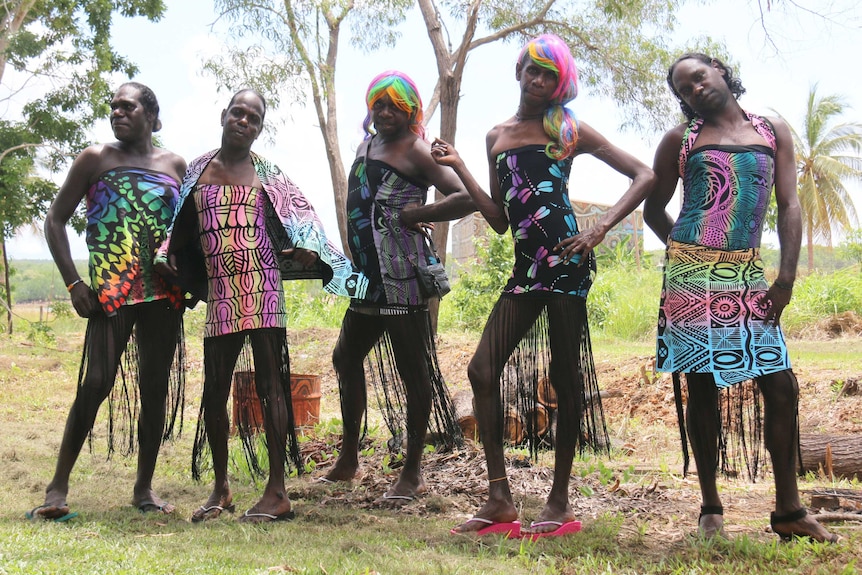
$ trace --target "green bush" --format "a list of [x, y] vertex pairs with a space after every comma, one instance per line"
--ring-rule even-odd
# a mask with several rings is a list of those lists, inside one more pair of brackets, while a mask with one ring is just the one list
[[587, 306], [590, 328], [593, 333], [620, 339], [637, 341], [653, 338], [655, 334], [662, 280], [662, 273], [655, 268], [639, 269], [630, 263], [606, 268], [599, 267], [596, 279], [588, 297]]
[[782, 316], [781, 323], [787, 335], [796, 335], [813, 326], [820, 321], [835, 315], [852, 312], [862, 316], [862, 274], [858, 265], [831, 273], [816, 273], [797, 279], [790, 304]]
[[490, 233], [480, 238], [473, 238], [476, 251], [474, 264], [461, 266], [456, 270], [458, 278], [454, 281], [452, 292], [442, 301], [438, 321], [439, 329], [446, 330], [481, 331], [494, 305], [510, 276], [514, 260], [513, 244], [509, 234], [498, 235]]

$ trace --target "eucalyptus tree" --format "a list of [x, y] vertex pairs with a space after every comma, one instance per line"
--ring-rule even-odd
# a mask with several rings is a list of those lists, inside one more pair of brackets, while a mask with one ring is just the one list
[[[467, 66], [469, 52], [487, 44], [509, 40], [518, 42], [548, 30], [566, 38], [582, 65], [582, 81], [601, 96], [610, 96], [625, 113], [624, 126], [648, 130], [666, 124], [673, 111], [662, 81], [669, 59], [667, 44], [676, 23], [673, 14], [679, 0], [605, 0], [599, 3], [580, 0], [474, 0], [470, 2], [419, 0], [269, 0], [214, 0], [221, 18], [228, 20], [236, 40], [230, 42], [225, 53], [208, 60], [205, 65], [223, 87], [233, 89], [246, 84], [265, 93], [274, 107], [287, 98], [313, 104], [324, 142], [334, 194], [340, 236], [346, 252], [346, 173], [338, 142], [335, 78], [342, 31], [349, 30], [351, 45], [369, 51], [398, 41], [398, 27], [416, 4], [421, 12], [436, 61], [439, 78], [426, 110], [426, 119], [441, 109], [441, 137], [454, 143], [461, 83]], [[446, 245], [447, 223], [436, 224], [437, 245]], [[459, 30], [455, 46], [448, 33]], [[411, 38], [410, 50], [416, 50], [416, 39]]]
[[862, 183], [862, 122], [835, 122], [846, 111], [846, 104], [840, 95], [817, 96], [817, 84], [810, 88], [801, 131], [794, 129], [793, 124], [785, 120], [791, 130], [796, 154], [798, 182], [798, 193], [801, 207], [803, 228], [807, 244], [808, 268], [809, 272], [814, 270], [814, 240], [822, 239], [831, 247], [834, 231], [851, 231], [858, 220], [856, 210], [846, 184], [851, 182]]
[[339, 232], [344, 253], [350, 254], [347, 244], [346, 200], [347, 179], [338, 139], [336, 88], [335, 81], [342, 31], [349, 29], [351, 46], [366, 50], [374, 50], [383, 45], [393, 45], [398, 36], [397, 28], [413, 3], [409, 0], [215, 0], [216, 11], [231, 24], [230, 29], [236, 40], [226, 44], [224, 54], [206, 60], [204, 68], [214, 75], [220, 86], [233, 90], [241, 86], [250, 86], [265, 94], [271, 107], [277, 107], [284, 100], [312, 103], [324, 143], [334, 195]]
[[53, 185], [36, 174], [41, 163], [47, 171], [58, 170], [69, 157], [85, 146], [87, 132], [97, 118], [107, 117], [111, 76], [118, 72], [130, 77], [136, 72], [135, 66], [112, 48], [110, 34], [113, 15], [128, 17], [142, 16], [152, 21], [158, 20], [166, 10], [162, 0], [3, 0], [0, 15], [0, 101], [3, 105], [0, 117], [0, 248], [3, 254], [4, 281], [8, 328], [11, 332], [11, 291], [8, 281], [8, 262], [5, 241], [17, 228], [43, 216], [54, 193]]

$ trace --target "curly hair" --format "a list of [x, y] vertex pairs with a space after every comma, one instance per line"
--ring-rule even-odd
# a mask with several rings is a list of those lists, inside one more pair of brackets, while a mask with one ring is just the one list
[[692, 59], [697, 60], [707, 65], [715, 65], [724, 72], [724, 80], [731, 92], [737, 100], [746, 92], [739, 77], [735, 76], [732, 68], [719, 59], [702, 53], [686, 53], [676, 59], [674, 63], [669, 68], [667, 76], [667, 83], [674, 95], [680, 103], [680, 107], [682, 111], [689, 120], [698, 115], [690, 106], [685, 103], [672, 82], [672, 77], [676, 66], [681, 62], [688, 59]]
[[121, 84], [117, 89], [117, 92], [124, 87], [130, 87], [138, 91], [138, 100], [143, 107], [146, 113], [151, 113], [154, 117], [152, 128], [152, 132], [157, 132], [162, 128], [162, 124], [159, 118], [160, 109], [157, 98], [152, 90], [147, 86], [137, 82], [132, 81]]

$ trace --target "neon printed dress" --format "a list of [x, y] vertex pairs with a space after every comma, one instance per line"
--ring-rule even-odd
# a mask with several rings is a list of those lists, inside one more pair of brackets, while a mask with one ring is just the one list
[[267, 196], [256, 188], [247, 186], [224, 186], [200, 183], [192, 191], [196, 208], [200, 242], [209, 278], [204, 337], [212, 337], [254, 329], [286, 327], [285, 305], [279, 266], [269, 237], [266, 231], [265, 219]]

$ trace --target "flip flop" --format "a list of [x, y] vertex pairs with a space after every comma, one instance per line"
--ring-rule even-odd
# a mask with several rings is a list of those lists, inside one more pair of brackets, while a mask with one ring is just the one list
[[151, 500], [145, 500], [135, 505], [140, 512], [143, 513], [155, 512], [167, 515], [172, 513], [176, 508], [172, 504], [165, 502], [160, 505]]
[[400, 508], [415, 500], [416, 496], [402, 495], [394, 495], [384, 494], [383, 496], [374, 501], [374, 505], [392, 508]]
[[475, 521], [485, 524], [488, 526], [476, 531], [458, 531], [454, 528], [450, 530], [450, 534], [455, 535], [464, 535], [475, 534], [479, 536], [502, 533], [510, 539], [520, 538], [520, 522], [516, 520], [512, 522], [497, 522], [480, 517], [473, 517], [461, 525]]
[[235, 510], [235, 504], [230, 504], [225, 506], [214, 505], [210, 506], [201, 506], [196, 510], [193, 513], [191, 517], [191, 523], [197, 523], [218, 518], [222, 512], [226, 512], [233, 513]]
[[291, 520], [295, 518], [295, 512], [292, 510], [276, 515], [260, 512], [254, 512], [254, 513], [247, 511], [239, 519], [240, 522], [255, 523], [265, 523]]
[[[58, 522], [65, 522], [78, 516], [78, 512], [71, 512], [67, 504], [56, 506], [43, 504], [38, 506], [31, 510], [25, 513], [25, 517], [29, 520], [40, 520]], [[57, 514], [56, 516], [52, 516], [41, 513], [38, 512], [41, 510], [46, 510], [49, 509], [54, 509]]]
[[579, 532], [582, 526], [580, 521], [561, 522], [557, 521], [542, 521], [531, 523], [531, 529], [548, 525], [554, 525], [559, 526], [554, 531], [537, 533], [529, 532], [524, 532], [521, 537], [533, 541], [543, 537], [554, 537]]

